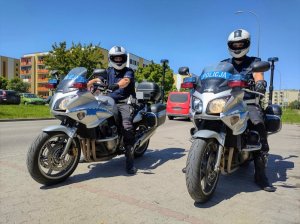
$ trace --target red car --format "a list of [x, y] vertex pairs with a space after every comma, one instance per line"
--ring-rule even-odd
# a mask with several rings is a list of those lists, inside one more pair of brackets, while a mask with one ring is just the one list
[[188, 92], [170, 92], [168, 97], [167, 104], [166, 112], [169, 119], [173, 121], [174, 117], [184, 117], [189, 119], [190, 98], [190, 93]]

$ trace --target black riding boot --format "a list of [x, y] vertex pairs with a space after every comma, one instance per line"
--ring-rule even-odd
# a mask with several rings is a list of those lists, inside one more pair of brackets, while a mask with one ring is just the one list
[[258, 151], [254, 153], [254, 159], [255, 173], [254, 177], [255, 179], [255, 183], [262, 189], [268, 192], [273, 192], [277, 189], [271, 185], [268, 180], [265, 169], [267, 160], [267, 153], [266, 153], [262, 151]]
[[126, 172], [129, 174], [135, 174], [137, 171], [136, 167], [134, 165], [134, 150], [132, 146], [128, 146], [127, 145], [125, 154], [126, 158]]

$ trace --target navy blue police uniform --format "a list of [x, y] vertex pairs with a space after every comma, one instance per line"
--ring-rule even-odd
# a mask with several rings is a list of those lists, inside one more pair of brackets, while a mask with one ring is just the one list
[[[273, 187], [270, 187], [270, 184], [268, 183], [268, 179], [265, 173], [265, 169], [269, 147], [267, 139], [267, 133], [266, 128], [264, 122], [264, 115], [262, 109], [260, 105], [255, 103], [253, 104], [247, 104], [248, 109], [249, 113], [249, 117], [252, 124], [250, 124], [252, 129], [258, 132], [260, 136], [260, 141], [262, 145], [261, 150], [254, 151], [254, 155], [255, 177], [255, 182], [264, 189], [268, 191], [274, 191]], [[227, 62], [232, 64], [234, 68], [234, 74], [243, 73], [251, 69], [251, 66], [254, 62], [262, 60], [256, 57], [251, 57], [245, 56], [244, 60], [238, 65], [233, 58], [223, 60], [223, 62]], [[246, 78], [248, 81], [248, 88], [255, 91], [255, 81], [252, 73], [247, 73]], [[245, 93], [245, 100], [256, 98], [255, 94]]]
[[125, 78], [129, 78], [130, 82], [127, 87], [118, 89], [110, 93], [109, 92], [109, 96], [113, 98], [117, 104], [118, 110], [122, 119], [122, 133], [124, 138], [124, 142], [125, 146], [132, 146], [134, 143], [133, 117], [134, 111], [132, 105], [127, 104], [129, 96], [135, 98], [135, 86], [134, 71], [130, 68], [125, 67], [121, 70], [117, 70], [111, 67], [107, 69], [107, 76], [108, 86], [118, 83], [121, 79]]

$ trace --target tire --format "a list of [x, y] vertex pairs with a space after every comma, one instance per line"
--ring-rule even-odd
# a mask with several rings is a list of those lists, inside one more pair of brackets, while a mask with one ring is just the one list
[[136, 149], [135, 148], [134, 155], [135, 158], [142, 157], [148, 148], [150, 140], [149, 138], [144, 144]]
[[[145, 143], [134, 150], [134, 156], [135, 158], [142, 157], [148, 148], [150, 140], [149, 138]], [[142, 136], [142, 134], [146, 129], [147, 131], [147, 125], [143, 122], [139, 123], [139, 124], [135, 130], [136, 135], [136, 139], [137, 139]]]
[[217, 159], [218, 145], [217, 141], [213, 139], [195, 139], [192, 145], [188, 155], [186, 167], [186, 185], [189, 193], [193, 200], [198, 203], [203, 203], [209, 200], [213, 194], [216, 188], [219, 177], [220, 172], [215, 172], [213, 169]]
[[175, 118], [172, 116], [168, 116], [169, 121], [170, 120], [173, 120]]
[[67, 141], [68, 137], [65, 133], [59, 132], [53, 132], [47, 133], [43, 132], [36, 138], [30, 147], [27, 156], [27, 168], [32, 178], [39, 183], [45, 185], [53, 185], [62, 182], [66, 179], [73, 173], [77, 166], [80, 158], [80, 145], [78, 139], [74, 139], [71, 144], [69, 152], [65, 156], [61, 161], [59, 158], [62, 153]]

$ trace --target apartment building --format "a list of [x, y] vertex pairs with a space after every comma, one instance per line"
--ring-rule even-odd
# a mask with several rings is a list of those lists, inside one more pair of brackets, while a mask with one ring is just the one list
[[13, 78], [19, 77], [20, 71], [20, 61], [19, 59], [3, 56], [0, 55], [0, 75], [9, 80]]
[[[27, 54], [20, 58], [20, 78], [25, 82], [29, 83], [30, 87], [29, 91], [41, 97], [46, 98], [49, 94], [49, 89], [45, 87], [48, 82], [49, 72], [45, 67], [44, 61], [44, 57], [49, 53], [47, 52], [43, 52], [39, 53]], [[144, 67], [147, 65], [153, 63], [150, 61], [135, 55], [131, 53], [128, 53], [128, 57], [127, 66], [137, 71], [138, 67]], [[108, 50], [101, 47], [101, 51], [104, 57], [102, 61], [104, 68], [109, 65], [108, 56]]]
[[[300, 102], [300, 90], [274, 90], [273, 93], [272, 98], [272, 102], [273, 104], [277, 104], [283, 106], [287, 106], [292, 102], [296, 100]], [[264, 100], [265, 104], [267, 104], [269, 99], [269, 92], [266, 92]]]
[[48, 82], [49, 71], [45, 68], [44, 59], [45, 55], [49, 54], [46, 52], [41, 52], [43, 53], [39, 53], [27, 54], [20, 58], [20, 78], [25, 82], [29, 83], [30, 87], [29, 92], [34, 93], [39, 96], [45, 98], [50, 95], [49, 94], [49, 89], [45, 87]]
[[131, 53], [128, 53], [127, 56], [128, 56], [127, 65], [125, 66], [132, 68], [135, 72], [138, 68], [139, 67], [144, 67], [152, 63], [151, 61], [145, 59], [135, 55]]

